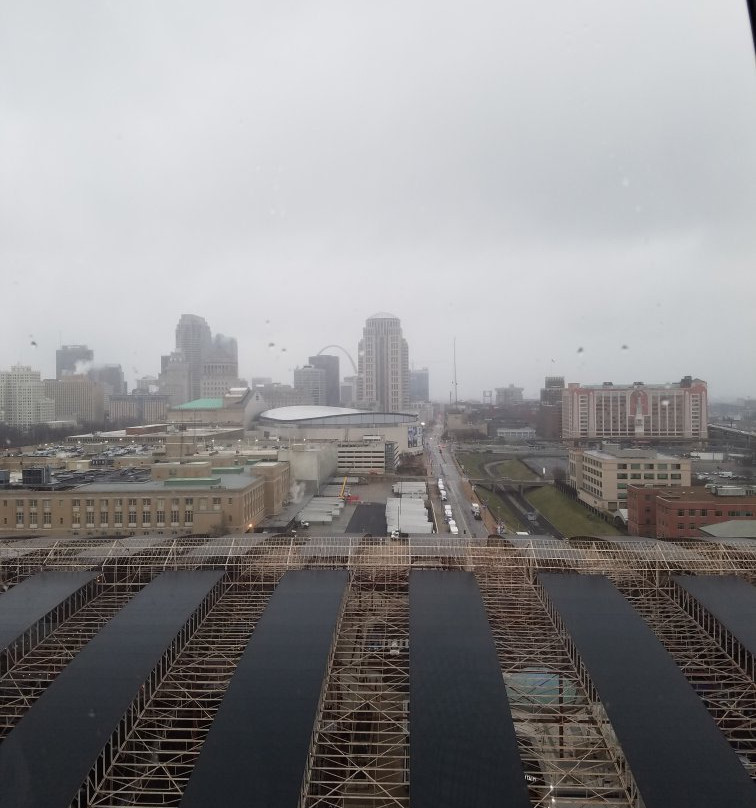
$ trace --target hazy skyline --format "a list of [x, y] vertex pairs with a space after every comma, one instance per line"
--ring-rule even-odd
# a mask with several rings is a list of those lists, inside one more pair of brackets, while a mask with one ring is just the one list
[[[708, 380], [711, 398], [756, 394], [752, 357], [756, 194], [756, 71], [745, 0], [617, 4], [582, 0], [564, 6], [484, 2], [280, 3], [183, 3], [7, 3], [0, 13], [0, 263], [5, 290], [0, 369], [21, 361], [52, 377], [58, 345], [83, 342], [94, 349], [96, 362], [121, 363], [129, 379], [159, 372], [160, 355], [173, 350], [175, 325], [184, 312], [204, 316], [213, 330], [239, 339], [239, 373], [291, 382], [292, 370], [325, 345], [342, 344], [355, 358], [364, 320], [380, 310], [400, 317], [413, 367], [429, 367], [433, 397], [447, 401], [452, 381], [452, 341], [456, 337], [460, 399], [514, 382], [534, 396], [546, 375], [564, 375], [569, 382], [672, 382], [687, 374]], [[340, 355], [342, 376], [352, 370]]]

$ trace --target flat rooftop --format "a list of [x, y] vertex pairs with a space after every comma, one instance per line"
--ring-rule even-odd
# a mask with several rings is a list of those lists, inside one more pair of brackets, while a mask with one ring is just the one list
[[168, 478], [164, 480], [154, 480], [127, 482], [98, 482], [86, 483], [76, 486], [76, 490], [97, 493], [135, 492], [141, 490], [153, 492], [158, 491], [169, 492], [176, 489], [199, 490], [206, 488], [234, 490], [241, 490], [261, 479], [250, 474], [226, 474], [210, 478]]
[[660, 453], [655, 450], [637, 449], [612, 449], [605, 447], [601, 449], [592, 449], [584, 450], [584, 456], [594, 457], [598, 459], [607, 460], [628, 460], [635, 459], [642, 460], [675, 461], [679, 461], [684, 458], [677, 456]]
[[736, 486], [719, 487], [726, 493], [717, 494], [704, 486], [682, 487], [673, 486], [662, 488], [655, 487], [650, 489], [640, 485], [629, 485], [628, 490], [633, 489], [647, 492], [652, 491], [660, 499], [684, 502], [700, 502], [715, 503], [720, 505], [745, 504], [756, 504], [756, 495], [732, 494], [728, 495], [725, 491], [729, 488], [742, 491], [744, 487]]

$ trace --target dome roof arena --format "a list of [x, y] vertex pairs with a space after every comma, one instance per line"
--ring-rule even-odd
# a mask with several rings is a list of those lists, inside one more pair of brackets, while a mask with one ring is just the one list
[[348, 408], [313, 405], [301, 405], [276, 408], [264, 411], [259, 417], [261, 421], [269, 423], [300, 425], [327, 425], [331, 426], [364, 425], [396, 425], [415, 422], [418, 418], [414, 413], [378, 412]]

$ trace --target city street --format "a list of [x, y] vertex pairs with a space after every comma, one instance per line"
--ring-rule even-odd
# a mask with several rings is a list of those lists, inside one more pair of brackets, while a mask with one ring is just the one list
[[452, 508], [453, 515], [459, 529], [460, 535], [484, 538], [488, 535], [487, 530], [483, 522], [473, 518], [470, 507], [471, 504], [463, 488], [463, 479], [454, 460], [452, 450], [448, 445], [444, 450], [439, 449], [440, 429], [432, 431], [426, 443], [429, 471], [435, 480], [443, 476], [447, 493], [448, 501]]

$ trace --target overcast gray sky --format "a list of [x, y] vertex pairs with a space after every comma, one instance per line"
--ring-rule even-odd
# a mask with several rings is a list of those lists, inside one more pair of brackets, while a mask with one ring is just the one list
[[364, 319], [379, 310], [401, 317], [413, 365], [430, 367], [432, 394], [448, 399], [452, 376], [452, 340], [456, 336], [460, 396], [480, 397], [482, 390], [515, 382], [533, 395], [549, 373], [574, 381], [673, 381], [688, 373], [709, 380], [711, 397], [756, 394], [753, 366], [756, 233], [756, 73], [745, 0], [498, 0], [201, 2], [194, 0], [92, 2], [18, 0], [0, 4], [0, 263], [4, 295], [0, 369], [20, 360], [54, 376], [54, 352], [60, 343], [89, 343], [98, 362], [121, 362], [130, 377], [158, 373], [160, 354], [170, 352], [181, 312], [204, 315], [213, 329], [239, 338], [241, 376], [266, 375], [290, 383], [291, 369], [326, 344], [339, 343], [355, 355]]

